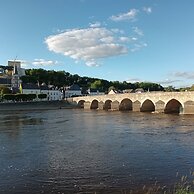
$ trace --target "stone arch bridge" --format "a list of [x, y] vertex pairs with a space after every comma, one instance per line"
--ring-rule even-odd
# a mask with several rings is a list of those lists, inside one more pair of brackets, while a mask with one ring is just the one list
[[77, 105], [81, 108], [87, 109], [110, 110], [133, 111], [150, 112], [167, 113], [190, 114], [194, 114], [194, 92], [148, 92], [146, 93], [133, 93], [117, 94], [113, 94], [94, 96], [88, 96], [76, 97], [72, 98], [73, 102], [78, 104]]

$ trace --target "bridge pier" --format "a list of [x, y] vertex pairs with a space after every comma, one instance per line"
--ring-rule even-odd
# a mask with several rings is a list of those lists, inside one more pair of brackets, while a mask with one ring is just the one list
[[164, 113], [165, 105], [166, 104], [162, 101], [159, 101], [155, 103], [155, 112], [160, 113]]
[[138, 101], [134, 101], [136, 102], [133, 102], [132, 110], [135, 112], [140, 112], [141, 103]]
[[84, 102], [84, 109], [91, 109], [91, 102]]
[[194, 114], [194, 101], [188, 101], [184, 103], [184, 108], [182, 114]]
[[99, 110], [103, 110], [104, 108], [104, 104], [101, 100], [98, 104], [98, 108]]
[[111, 110], [119, 110], [119, 102], [118, 101], [115, 101], [111, 102]]

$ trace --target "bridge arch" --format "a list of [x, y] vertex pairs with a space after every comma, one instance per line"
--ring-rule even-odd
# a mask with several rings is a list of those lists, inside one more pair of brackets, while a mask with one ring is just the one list
[[141, 106], [140, 111], [143, 112], [151, 112], [155, 111], [155, 106], [153, 102], [150, 100], [148, 99], [144, 101]]
[[123, 111], [132, 110], [132, 101], [130, 99], [126, 98], [122, 100], [119, 106], [119, 110]]
[[78, 107], [83, 108], [84, 108], [84, 104], [85, 100], [80, 100], [78, 103]]
[[98, 107], [98, 101], [97, 100], [93, 100], [91, 104], [90, 109], [97, 109]]
[[181, 111], [182, 112], [183, 107], [181, 103], [177, 100], [176, 99], [172, 99], [170, 100], [169, 100], [165, 107], [164, 112], [165, 113], [167, 114], [172, 113], [178, 113], [178, 115]]
[[111, 109], [111, 105], [112, 101], [110, 100], [106, 100], [104, 106], [104, 110], [107, 110]]

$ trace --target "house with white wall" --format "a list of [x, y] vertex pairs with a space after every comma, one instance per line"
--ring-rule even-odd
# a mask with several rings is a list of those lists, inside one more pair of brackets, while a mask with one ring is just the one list
[[[43, 85], [39, 86], [35, 84], [26, 84], [22, 83], [20, 87], [20, 90], [22, 94], [36, 94], [38, 97], [38, 94], [46, 94], [47, 96], [47, 98], [46, 99], [42, 99], [45, 100], [51, 101], [58, 100], [62, 100], [63, 94], [58, 90], [54, 88], [50, 88], [46, 85]], [[38, 98], [37, 99], [38, 101]]]
[[62, 92], [54, 87], [49, 87], [48, 94], [49, 99], [48, 97], [49, 102], [50, 101], [61, 100], [63, 99], [63, 92]]
[[81, 89], [78, 84], [73, 84], [72, 86], [68, 87], [66, 87], [64, 93], [64, 97], [67, 98], [77, 96], [81, 96], [82, 95], [81, 90]]

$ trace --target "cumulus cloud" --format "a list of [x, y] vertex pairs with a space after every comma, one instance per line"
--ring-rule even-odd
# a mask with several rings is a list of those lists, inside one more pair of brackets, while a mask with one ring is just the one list
[[152, 8], [150, 7], [143, 7], [143, 11], [148, 14], [151, 14], [152, 12]]
[[97, 66], [99, 65], [98, 60], [101, 59], [108, 57], [120, 55], [125, 54], [128, 52], [127, 46], [125, 44], [121, 44], [118, 40], [118, 38], [114, 32], [105, 28], [87, 28], [85, 29], [73, 29], [65, 31], [65, 32], [50, 36], [45, 39], [45, 43], [47, 44], [49, 50], [58, 53], [62, 54], [76, 60], [80, 60], [84, 61], [86, 65], [91, 66]]
[[117, 15], [114, 15], [110, 17], [111, 20], [116, 22], [121, 21], [129, 20], [130, 21], [134, 21], [136, 18], [139, 11], [140, 10], [134, 9], [129, 10], [127, 13], [121, 13]]

